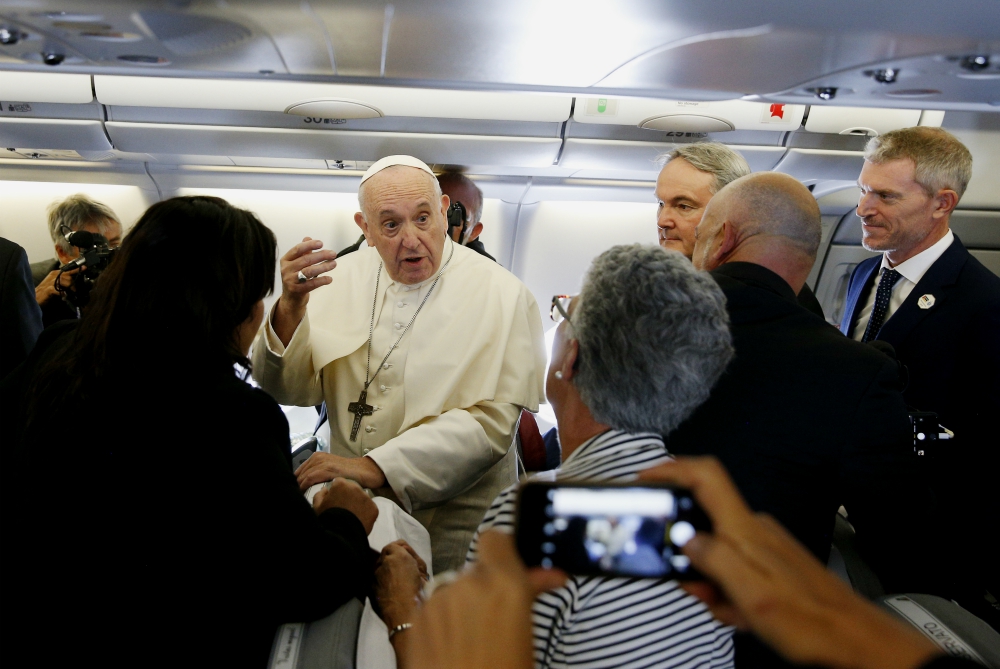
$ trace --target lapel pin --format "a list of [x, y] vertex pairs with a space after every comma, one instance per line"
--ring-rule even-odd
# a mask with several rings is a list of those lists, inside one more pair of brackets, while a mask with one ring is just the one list
[[931, 294], [925, 294], [920, 297], [917, 302], [919, 308], [926, 310], [931, 308], [935, 303], [935, 297]]

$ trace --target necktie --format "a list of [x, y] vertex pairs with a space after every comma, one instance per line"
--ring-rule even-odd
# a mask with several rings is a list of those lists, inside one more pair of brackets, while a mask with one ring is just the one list
[[875, 302], [865, 332], [861, 341], [866, 342], [876, 338], [882, 326], [889, 304], [893, 287], [902, 276], [899, 272], [893, 269], [887, 268], [882, 270], [882, 275], [878, 285]]

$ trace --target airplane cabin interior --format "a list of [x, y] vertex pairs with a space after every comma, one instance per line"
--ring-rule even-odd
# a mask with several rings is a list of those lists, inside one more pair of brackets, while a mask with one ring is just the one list
[[[723, 143], [744, 157], [753, 171], [789, 174], [810, 189], [822, 212], [822, 239], [808, 282], [831, 325], [841, 325], [853, 270], [876, 253], [863, 248], [858, 183], [866, 141], [893, 130], [916, 126], [943, 127], [966, 145], [973, 156], [973, 177], [949, 224], [971, 255], [1000, 276], [1000, 4], [995, 0], [973, 0], [955, 5], [919, 0], [792, 2], [537, 0], [398, 0], [220, 1], [4, 0], [0, 9], [0, 235], [24, 247], [31, 264], [54, 257], [46, 221], [49, 204], [80, 192], [114, 209], [127, 231], [151, 204], [176, 196], [210, 194], [253, 212], [277, 235], [278, 257], [308, 235], [336, 251], [357, 241], [357, 194], [362, 175], [381, 157], [414, 155], [437, 171], [456, 170], [471, 178], [484, 194], [481, 240], [489, 253], [531, 290], [550, 346], [556, 330], [548, 315], [551, 295], [576, 294], [594, 257], [615, 244], [657, 243], [655, 184], [662, 156], [679, 146], [706, 141]], [[941, 612], [906, 597], [886, 605], [945, 649], [1000, 668], [1000, 635], [962, 609]], [[890, 599], [851, 550], [851, 529], [841, 521], [829, 565], [866, 597]], [[285, 406], [292, 434], [313, 433], [316, 409]], [[535, 418], [542, 434], [557, 423], [550, 407], [544, 404]], [[996, 519], [983, 519], [983, 532], [996, 532]], [[200, 244], [196, 229], [187, 243]]]

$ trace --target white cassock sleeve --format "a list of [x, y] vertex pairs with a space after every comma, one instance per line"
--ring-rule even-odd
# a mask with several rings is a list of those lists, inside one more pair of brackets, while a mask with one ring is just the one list
[[438, 416], [429, 418], [402, 433], [367, 455], [382, 469], [390, 486], [404, 508], [409, 512], [442, 504], [475, 484], [492, 466], [506, 455], [512, 443], [521, 407], [507, 403], [482, 402], [466, 409], [452, 409]]
[[310, 336], [309, 315], [304, 316], [286, 347], [281, 342], [271, 326], [272, 314], [269, 313], [254, 346], [252, 354], [252, 366], [254, 379], [280, 404], [295, 406], [317, 406], [324, 400], [321, 372], [314, 368]]

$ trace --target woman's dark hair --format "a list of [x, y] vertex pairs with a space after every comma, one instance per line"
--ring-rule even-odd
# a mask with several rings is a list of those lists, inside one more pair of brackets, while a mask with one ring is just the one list
[[95, 397], [94, 393], [124, 383], [123, 389], [140, 380], [155, 383], [155, 375], [232, 371], [233, 363], [250, 366], [235, 337], [238, 326], [249, 318], [257, 302], [273, 291], [276, 254], [276, 237], [253, 213], [237, 208], [219, 198], [203, 196], [175, 197], [151, 206], [124, 239], [116, 257], [99, 278], [88, 307], [71, 341], [41, 369], [34, 388], [31, 415], [50, 415], [49, 410]]

